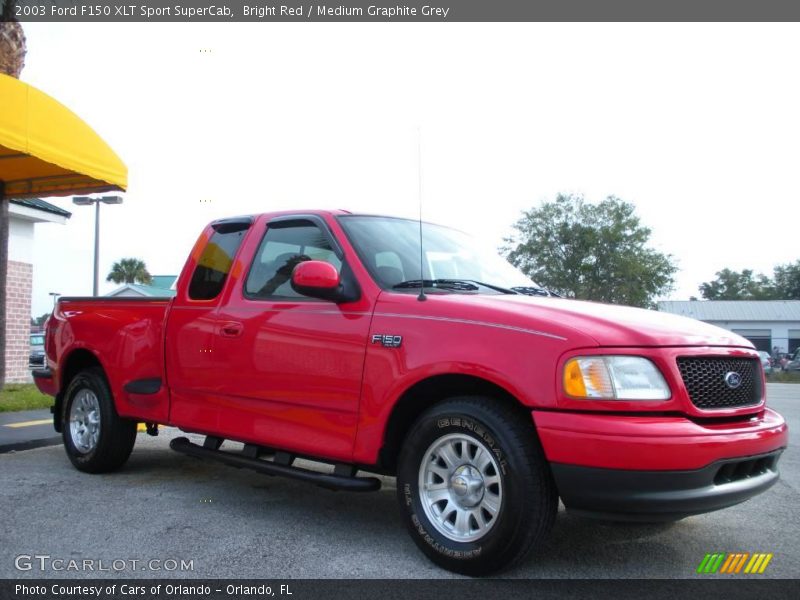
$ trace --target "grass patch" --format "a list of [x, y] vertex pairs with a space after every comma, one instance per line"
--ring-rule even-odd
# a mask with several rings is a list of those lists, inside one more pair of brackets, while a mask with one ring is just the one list
[[773, 371], [775, 372], [766, 375], [767, 382], [780, 383], [800, 383], [800, 372], [790, 371], [792, 372], [782, 371]]
[[5, 388], [0, 392], [0, 412], [10, 412], [48, 408], [53, 405], [54, 399], [50, 396], [40, 393], [34, 384], [6, 384]]

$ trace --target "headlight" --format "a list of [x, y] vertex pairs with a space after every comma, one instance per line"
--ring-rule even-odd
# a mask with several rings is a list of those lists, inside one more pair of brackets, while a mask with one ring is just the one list
[[582, 399], [625, 400], [665, 400], [670, 398], [671, 392], [659, 370], [651, 361], [643, 357], [627, 356], [588, 356], [572, 358], [565, 364], [563, 382], [565, 391], [570, 397]]

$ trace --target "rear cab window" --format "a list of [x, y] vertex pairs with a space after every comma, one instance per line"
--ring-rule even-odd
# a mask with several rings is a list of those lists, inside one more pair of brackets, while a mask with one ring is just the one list
[[192, 300], [199, 300], [203, 301], [212, 300], [218, 297], [224, 287], [233, 264], [234, 259], [253, 219], [235, 219], [212, 224], [214, 232], [199, 257], [190, 281], [188, 289], [188, 297]]

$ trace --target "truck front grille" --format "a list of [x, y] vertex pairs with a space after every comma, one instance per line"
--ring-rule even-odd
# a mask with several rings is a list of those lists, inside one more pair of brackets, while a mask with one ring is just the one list
[[[757, 404], [762, 398], [762, 384], [759, 369], [759, 360], [746, 358], [688, 357], [680, 357], [677, 361], [685, 385], [691, 400], [695, 406], [705, 409], [723, 409]], [[736, 377], [728, 375], [732, 373], [737, 374], [740, 382], [738, 386], [731, 386], [730, 383], [735, 383]]]

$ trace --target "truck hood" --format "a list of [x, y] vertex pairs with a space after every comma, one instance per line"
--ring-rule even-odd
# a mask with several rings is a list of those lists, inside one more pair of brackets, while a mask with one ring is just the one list
[[614, 305], [547, 297], [535, 297], [519, 295], [499, 295], [495, 296], [448, 294], [440, 299], [462, 305], [470, 305], [470, 312], [483, 312], [481, 308], [491, 310], [481, 315], [481, 319], [546, 331], [572, 339], [590, 337], [601, 346], [728, 346], [754, 348], [748, 340], [727, 330], [694, 319], [657, 311]]

